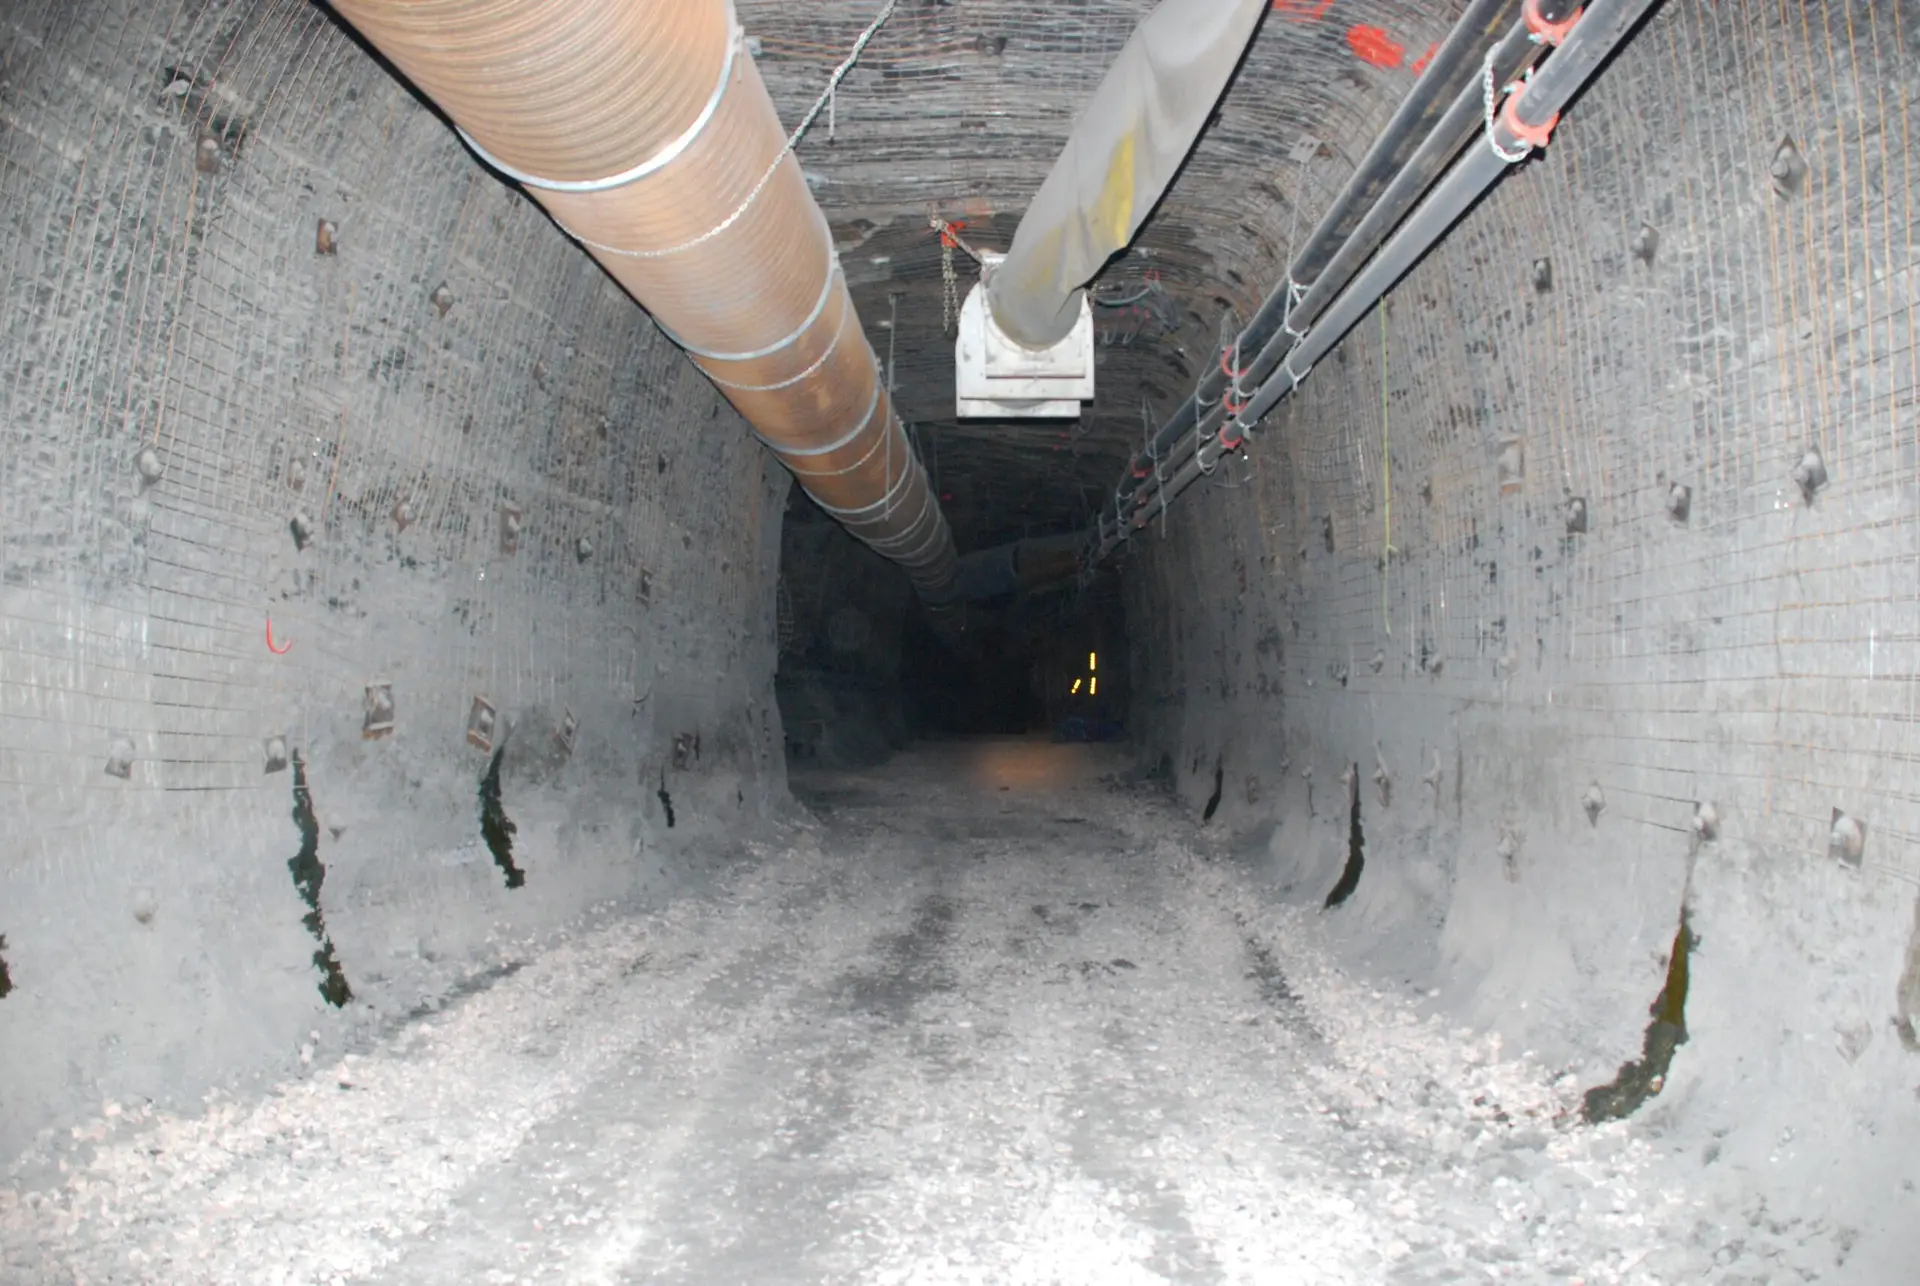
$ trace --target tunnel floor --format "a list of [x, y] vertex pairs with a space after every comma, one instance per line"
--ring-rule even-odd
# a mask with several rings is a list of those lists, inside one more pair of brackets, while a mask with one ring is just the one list
[[1381, 993], [1337, 969], [1324, 943], [1330, 916], [1285, 907], [1163, 795], [1123, 783], [1120, 760], [1094, 747], [991, 741], [922, 747], [873, 772], [797, 774], [793, 790], [814, 815], [737, 865], [717, 888], [646, 915], [575, 934], [339, 1063], [189, 1119], [116, 1109], [97, 1126], [98, 1146], [56, 1186], [0, 1197], [0, 1266], [7, 1281], [336, 1282], [965, 1283], [1631, 1281], [1682, 1240], [1680, 1203], [1649, 1182], [1651, 1155], [1620, 1126], [1576, 1127], [1580, 1084], [1419, 1016], [1416, 997]]

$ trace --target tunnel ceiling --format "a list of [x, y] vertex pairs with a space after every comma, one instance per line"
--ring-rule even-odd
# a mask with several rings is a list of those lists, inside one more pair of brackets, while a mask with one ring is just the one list
[[[1061, 150], [1074, 117], [1154, 0], [1083, 0], [1040, 7], [1022, 0], [902, 0], [840, 86], [830, 127], [825, 113], [798, 149], [803, 168], [833, 228], [852, 291], [874, 350], [893, 363], [897, 406], [922, 447], [962, 549], [1083, 525], [1143, 436], [1144, 417], [1158, 425], [1213, 359], [1228, 309], [1245, 319], [1282, 271], [1285, 246], [1305, 236], [1415, 78], [1412, 66], [1444, 34], [1460, 7], [1344, 3], [1336, 13], [1317, 0], [1276, 0], [1213, 124], [1138, 240], [1094, 284], [1103, 296], [1130, 297], [1157, 271], [1160, 289], [1132, 309], [1097, 309], [1097, 398], [1081, 421], [954, 421], [953, 341], [943, 332], [942, 253], [928, 214], [967, 223], [963, 237], [985, 249], [1005, 249], [1027, 203]], [[783, 120], [799, 120], [881, 5], [879, 0], [741, 0], [737, 11]], [[978, 276], [964, 252], [955, 253], [961, 296]]]

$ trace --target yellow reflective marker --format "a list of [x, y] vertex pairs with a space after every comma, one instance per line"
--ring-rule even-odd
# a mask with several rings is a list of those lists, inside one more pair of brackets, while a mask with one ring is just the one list
[[1076, 678], [1071, 689], [1070, 694], [1078, 694], [1081, 684], [1081, 679]]
[[1089, 671], [1097, 671], [1097, 654], [1090, 652], [1089, 657]]
[[1089, 695], [1097, 695], [1097, 677], [1090, 679], [1089, 690]]

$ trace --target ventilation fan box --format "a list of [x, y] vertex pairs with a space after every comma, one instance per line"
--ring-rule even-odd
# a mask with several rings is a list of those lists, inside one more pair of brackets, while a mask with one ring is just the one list
[[962, 418], [1078, 418], [1084, 402], [1094, 397], [1094, 330], [1090, 305], [1082, 298], [1079, 315], [1069, 335], [1050, 348], [1036, 350], [1019, 345], [996, 326], [987, 300], [985, 278], [1004, 256], [983, 255], [983, 279], [970, 290], [960, 310], [956, 348], [957, 417]]

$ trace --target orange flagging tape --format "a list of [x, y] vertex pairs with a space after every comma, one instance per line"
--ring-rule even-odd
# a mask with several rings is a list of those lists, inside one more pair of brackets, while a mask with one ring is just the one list
[[1348, 43], [1357, 57], [1373, 66], [1385, 69], [1397, 68], [1403, 63], [1405, 52], [1404, 47], [1391, 39], [1387, 32], [1377, 27], [1357, 25], [1350, 28], [1347, 33]]
[[1301, 22], [1316, 21], [1321, 18], [1332, 5], [1333, 0], [1272, 0], [1272, 10], [1288, 15], [1292, 21]]

